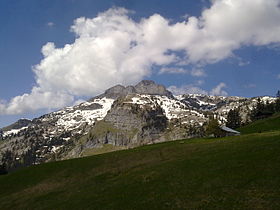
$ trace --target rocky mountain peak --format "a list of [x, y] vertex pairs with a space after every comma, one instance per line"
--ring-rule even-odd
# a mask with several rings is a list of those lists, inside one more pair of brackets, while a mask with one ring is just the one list
[[[250, 110], [257, 104], [257, 98], [226, 97], [218, 96], [211, 96], [196, 94], [187, 94], [178, 96], [174, 96], [162, 85], [157, 84], [153, 81], [149, 80], [144, 80], [133, 86], [127, 86], [117, 85], [106, 90], [103, 94], [81, 104], [59, 110], [42, 116], [33, 120], [21, 119], [15, 123], [0, 130], [0, 166], [5, 164], [10, 171], [23, 166], [27, 166], [55, 160], [60, 160], [82, 156], [92, 149], [99, 148], [107, 144], [124, 147], [133, 147], [137, 145], [147, 144], [164, 141], [194, 137], [203, 134], [203, 127], [207, 122], [210, 114], [214, 114], [221, 123], [226, 122], [227, 113], [232, 109], [239, 108], [242, 121], [245, 122], [249, 120]], [[273, 101], [277, 99], [265, 96], [267, 97], [261, 97], [261, 101]]]
[[122, 95], [125, 91], [125, 87], [121, 85], [118, 85], [114, 86], [106, 90], [104, 94], [109, 97], [111, 98], [115, 98], [115, 95]]
[[163, 85], [156, 84], [154, 81], [148, 80], [142, 80], [142, 81], [138, 83], [135, 87], [137, 93], [140, 94], [157, 95], [172, 97], [173, 97], [172, 93], [166, 89]]
[[152, 80], [143, 80], [139, 82], [136, 86], [145, 86], [156, 85], [156, 83]]
[[3, 131], [15, 129], [21, 129], [21, 128], [29, 126], [32, 122], [31, 120], [27, 119], [19, 119], [18, 121], [6, 127], [2, 128]]
[[114, 86], [108, 89], [102, 94], [94, 98], [101, 98], [105, 97], [108, 98], [117, 99], [118, 97], [122, 97], [127, 95], [130, 94], [136, 93], [136, 91], [134, 87], [132, 86], [128, 86], [126, 87], [121, 85], [118, 85]]
[[171, 92], [166, 89], [163, 85], [156, 84], [154, 81], [150, 80], [143, 80], [134, 86], [127, 86], [117, 85], [110, 88], [105, 91], [105, 93], [98, 96], [95, 98], [101, 98], [105, 97], [115, 99], [119, 97], [122, 97], [131, 94], [139, 94], [154, 95], [158, 95], [165, 96], [173, 98], [173, 96]]

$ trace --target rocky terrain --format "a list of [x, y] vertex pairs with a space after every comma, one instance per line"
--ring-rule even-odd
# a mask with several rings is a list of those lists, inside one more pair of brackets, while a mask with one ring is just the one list
[[[189, 94], [177, 96], [173, 96], [164, 86], [156, 84], [152, 81], [144, 80], [134, 86], [129, 86], [125, 87], [120, 85], [115, 86], [107, 90], [102, 94], [78, 105], [47, 114], [32, 120], [22, 119], [11, 125], [1, 129], [0, 134], [0, 165], [5, 165], [8, 170], [12, 170], [29, 165], [56, 160], [83, 156], [85, 151], [106, 145], [119, 146], [127, 148], [147, 144], [184, 138], [188, 138], [203, 135], [204, 130], [203, 127], [207, 122], [210, 114], [214, 114], [219, 119], [221, 123], [225, 123], [227, 114], [230, 109], [240, 108], [241, 112], [242, 121], [245, 122], [249, 120], [248, 116], [252, 108], [256, 103], [256, 98], [229, 97]], [[260, 97], [264, 101], [272, 101], [276, 98], [270, 97]]]

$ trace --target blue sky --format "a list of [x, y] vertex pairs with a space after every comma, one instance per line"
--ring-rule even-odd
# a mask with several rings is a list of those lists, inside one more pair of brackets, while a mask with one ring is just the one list
[[75, 0], [1, 0], [0, 7], [1, 38], [0, 43], [0, 128], [22, 117], [32, 118], [74, 103], [81, 99], [85, 99], [100, 93], [107, 88], [119, 83], [124, 85], [137, 83], [140, 79], [151, 79], [168, 87], [175, 93], [204, 93], [218, 95], [233, 95], [249, 97], [263, 95], [274, 95], [280, 87], [280, 21], [279, 0], [259, 0], [257, 4], [252, 0], [217, 0], [211, 1], [199, 0], [151, 0], [147, 1], [117, 0], [113, 1]]

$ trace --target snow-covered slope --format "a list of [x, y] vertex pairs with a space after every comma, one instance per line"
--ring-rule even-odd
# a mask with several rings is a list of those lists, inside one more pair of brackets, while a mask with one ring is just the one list
[[18, 134], [19, 132], [24, 130], [28, 128], [27, 126], [17, 129], [13, 129], [6, 131], [3, 132], [3, 138], [5, 138], [9, 136]]
[[[130, 103], [154, 106], [157, 104], [163, 109], [165, 115], [169, 120], [176, 119], [183, 119], [184, 123], [200, 122], [204, 122], [208, 119], [205, 116], [205, 111], [210, 111], [221, 117], [221, 119], [226, 120], [225, 117], [230, 109], [234, 109], [240, 107], [243, 112], [249, 112], [257, 102], [257, 98], [232, 97], [214, 96], [210, 96], [199, 94], [194, 94], [182, 95], [171, 97], [160, 95], [136, 94], [130, 94], [129, 100], [125, 103]], [[23, 126], [16, 129], [4, 130], [2, 136], [5, 138], [10, 137], [39, 124], [45, 125], [48, 129], [44, 133], [45, 138], [49, 137], [51, 138], [55, 136], [54, 134], [59, 135], [65, 132], [70, 132], [74, 135], [75, 133], [82, 134], [86, 133], [82, 128], [91, 126], [97, 121], [102, 120], [110, 109], [115, 99], [105, 97], [101, 98], [98, 97], [91, 100], [72, 107], [67, 107], [61, 110], [43, 116], [34, 120], [27, 126]], [[276, 99], [274, 97], [264, 96], [265, 97], [260, 97], [263, 102], [272, 102]]]
[[[22, 163], [26, 165], [36, 164], [56, 159], [62, 159], [71, 150], [71, 154], [80, 153], [83, 149], [83, 144], [77, 147], [77, 143], [81, 137], [89, 133], [98, 121], [104, 120], [109, 112], [115, 107], [114, 112], [115, 116], [111, 115], [111, 118], [117, 117], [128, 120], [130, 116], [120, 117], [121, 113], [117, 113], [116, 106], [123, 106], [126, 104], [131, 104], [135, 105], [140, 113], [153, 113], [149, 110], [156, 109], [155, 113], [165, 116], [169, 125], [166, 126], [166, 133], [163, 134], [161, 139], [168, 135], [167, 140], [191, 136], [197, 132], [192, 127], [200, 127], [208, 121], [209, 113], [213, 114], [219, 118], [220, 122], [226, 122], [226, 115], [230, 109], [240, 108], [243, 121], [246, 121], [251, 109], [257, 102], [257, 98], [210, 96], [198, 94], [187, 94], [178, 96], [174, 96], [162, 86], [158, 85], [151, 81], [142, 81], [138, 85], [125, 87], [121, 86], [116, 86], [107, 90], [101, 95], [75, 106], [65, 108], [61, 110], [47, 114], [32, 120], [22, 119], [0, 131], [0, 163], [3, 156], [7, 164], [15, 168]], [[260, 100], [272, 102], [276, 99], [272, 97], [264, 96]], [[146, 131], [145, 135], [149, 136], [146, 132], [154, 132], [152, 128], [150, 131]], [[123, 99], [119, 104], [119, 98]], [[127, 109], [124, 113], [130, 113]], [[78, 149], [73, 152], [73, 148]], [[173, 134], [170, 130], [174, 130]]]
[[[3, 143], [0, 146], [0, 157], [10, 155], [11, 162], [19, 162], [24, 160], [27, 156], [32, 159], [32, 164], [38, 164], [47, 161], [52, 160], [54, 154], [63, 153], [73, 142], [77, 138], [86, 134], [90, 129], [93, 124], [97, 121], [102, 120], [110, 109], [115, 99], [105, 98], [97, 98], [89, 102], [85, 102], [73, 107], [67, 107], [59, 111], [44, 115], [31, 121], [28, 126], [24, 126], [14, 129], [6, 130], [2, 132]], [[6, 152], [13, 151], [12, 155]]]
[[85, 102], [77, 106], [72, 107], [68, 107], [60, 111], [52, 113], [52, 117], [54, 116], [58, 119], [56, 123], [56, 126], [61, 129], [69, 131], [70, 130], [78, 129], [80, 127], [85, 124], [89, 125], [93, 125], [95, 121], [102, 120], [110, 109], [114, 101], [114, 99], [110, 99], [105, 97], [104, 98], [98, 99], [94, 99], [93, 101], [89, 102]]
[[185, 123], [192, 123], [196, 122], [199, 123], [207, 121], [202, 111], [193, 109], [187, 105], [188, 104], [182, 102], [176, 98], [171, 98], [166, 96], [152, 95], [154, 96], [142, 94], [144, 95], [139, 94], [135, 94], [128, 98], [129, 100], [125, 103], [130, 103], [144, 105], [148, 105], [152, 107], [154, 107], [158, 104], [162, 109], [164, 114], [168, 120], [176, 119], [180, 119]]

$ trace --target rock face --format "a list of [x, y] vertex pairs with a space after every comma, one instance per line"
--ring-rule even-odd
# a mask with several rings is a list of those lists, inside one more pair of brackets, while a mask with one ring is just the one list
[[123, 97], [130, 94], [137, 94], [156, 95], [165, 96], [169, 97], [173, 97], [172, 93], [166, 89], [163, 85], [156, 84], [154, 81], [148, 80], [144, 80], [140, 82], [135, 86], [129, 86], [125, 87], [121, 85], [117, 85], [105, 91], [105, 93], [100, 95], [101, 96], [96, 96], [99, 98], [108, 97], [106, 98], [111, 98], [115, 99], [119, 97]]
[[[115, 99], [105, 98], [97, 99], [90, 102], [85, 102], [73, 107], [67, 107], [59, 111], [50, 113], [34, 119], [31, 122], [27, 127], [22, 127], [19, 129], [4, 130], [2, 133], [3, 139], [0, 143], [0, 165], [5, 164], [7, 169], [11, 171], [17, 168], [34, 164], [39, 164], [45, 162], [61, 159], [65, 156], [70, 149], [75, 146], [77, 140], [87, 133], [92, 127], [96, 121], [102, 120], [110, 109]], [[8, 127], [14, 128], [14, 124]]]
[[[257, 102], [256, 98], [227, 97], [217, 96], [210, 96], [193, 94], [174, 96], [163, 86], [148, 80], [144, 80], [134, 86], [125, 86], [118, 85], [106, 90], [104, 94], [98, 96], [88, 101], [72, 107], [67, 107], [61, 110], [47, 114], [35, 119], [31, 120], [22, 119], [15, 123], [0, 130], [0, 165], [4, 165], [10, 172], [20, 167], [52, 161], [83, 156], [89, 150], [96, 149], [109, 144], [115, 147], [121, 146], [126, 148], [140, 145], [185, 138], [202, 136], [204, 131], [203, 127], [208, 121], [209, 113], [213, 114], [219, 119], [221, 123], [225, 123], [227, 114], [230, 109], [237, 108], [241, 109], [241, 115], [243, 122], [247, 121], [250, 110]], [[262, 97], [262, 101], [272, 101], [276, 98], [268, 97]]]
[[136, 92], [136, 93], [140, 94], [155, 95], [165, 96], [170, 97], [172, 98], [173, 96], [171, 92], [166, 89], [163, 85], [159, 85], [154, 82], [155, 81], [147, 80], [143, 80], [135, 86]]
[[20, 129], [24, 127], [26, 127], [32, 124], [32, 121], [28, 119], [21, 119], [11, 125], [3, 128], [2, 130], [5, 131]]
[[106, 97], [110, 98], [115, 99], [119, 97], [122, 97], [128, 94], [136, 93], [136, 91], [134, 87], [132, 86], [125, 87], [121, 85], [117, 85], [105, 91], [105, 93], [97, 97], [100, 98]]
[[105, 118], [101, 121], [96, 123], [91, 132], [91, 136], [88, 140], [88, 142], [91, 142], [90, 145], [107, 144], [111, 144], [117, 146], [136, 146], [153, 142], [160, 141], [161, 137], [167, 126], [168, 120], [164, 114], [162, 108], [158, 105], [152, 105], [154, 106], [139, 104], [134, 104], [129, 101], [128, 97], [123, 97], [125, 98], [120, 98], [112, 105], [111, 109], [107, 114]]

